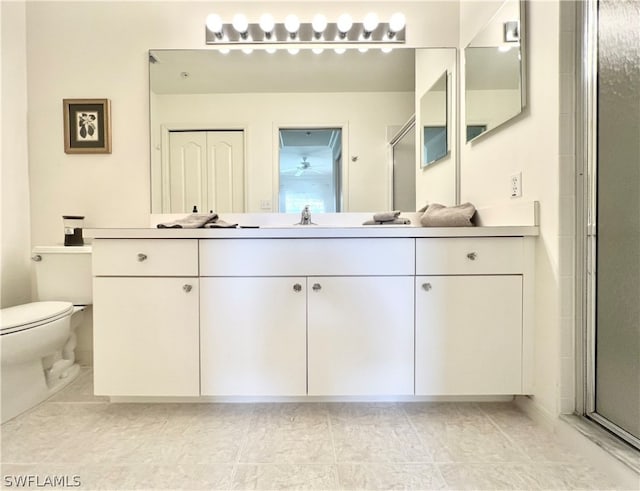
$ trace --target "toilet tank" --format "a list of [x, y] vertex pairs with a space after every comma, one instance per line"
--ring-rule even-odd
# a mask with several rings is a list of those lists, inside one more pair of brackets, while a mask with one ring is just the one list
[[41, 301], [51, 300], [68, 301], [76, 305], [87, 305], [92, 304], [92, 287], [91, 246], [38, 246], [33, 249], [32, 257], [35, 267], [37, 299]]

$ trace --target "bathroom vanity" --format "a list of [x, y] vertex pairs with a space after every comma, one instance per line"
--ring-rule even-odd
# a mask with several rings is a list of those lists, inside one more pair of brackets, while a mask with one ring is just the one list
[[537, 226], [513, 227], [433, 228], [387, 226], [342, 228], [300, 227], [245, 229], [94, 229], [87, 232], [93, 238], [94, 312], [94, 372], [96, 393], [119, 399], [183, 397], [216, 400], [234, 398], [302, 397], [417, 398], [424, 396], [488, 396], [531, 393], [534, 248]]

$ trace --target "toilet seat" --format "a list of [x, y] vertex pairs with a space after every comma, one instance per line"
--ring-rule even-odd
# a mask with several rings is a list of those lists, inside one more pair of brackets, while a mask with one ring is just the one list
[[0, 318], [1, 328], [0, 334], [3, 335], [34, 328], [72, 314], [74, 310], [73, 304], [69, 302], [57, 301], [40, 301], [6, 308], [1, 310]]

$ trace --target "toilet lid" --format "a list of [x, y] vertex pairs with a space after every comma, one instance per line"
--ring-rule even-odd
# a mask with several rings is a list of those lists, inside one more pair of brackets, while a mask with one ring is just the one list
[[17, 330], [22, 330], [34, 327], [52, 321], [70, 314], [73, 312], [73, 306], [70, 302], [54, 301], [41, 301], [5, 308], [0, 311], [0, 320], [2, 333], [13, 332]]

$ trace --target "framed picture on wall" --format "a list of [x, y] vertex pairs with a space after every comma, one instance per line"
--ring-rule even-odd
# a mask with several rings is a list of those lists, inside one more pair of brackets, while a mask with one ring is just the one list
[[64, 127], [64, 149], [66, 154], [111, 153], [111, 132], [110, 99], [63, 99]]

